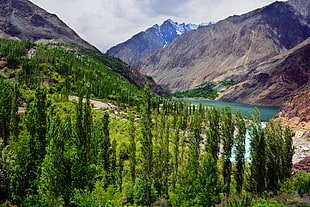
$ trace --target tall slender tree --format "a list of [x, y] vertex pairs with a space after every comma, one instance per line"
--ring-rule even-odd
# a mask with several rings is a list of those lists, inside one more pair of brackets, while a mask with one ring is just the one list
[[144, 189], [141, 189], [144, 195], [145, 201], [144, 199], [144, 204], [148, 206], [150, 206], [153, 201], [152, 195], [153, 177], [153, 152], [152, 129], [153, 123], [151, 117], [152, 112], [151, 111], [151, 98], [150, 89], [148, 85], [147, 84], [144, 88], [143, 98], [142, 102], [143, 104], [142, 109], [141, 120], [142, 136], [140, 141], [141, 143], [142, 163], [141, 180], [143, 184]]
[[52, 118], [47, 135], [48, 137], [49, 143], [47, 147], [47, 153], [42, 164], [39, 189], [39, 192], [48, 204], [52, 206], [64, 206], [65, 187], [66, 189], [65, 182], [65, 157], [64, 140], [62, 134], [63, 130], [62, 125], [59, 114], [55, 114]]
[[222, 110], [221, 121], [221, 126], [223, 145], [223, 171], [224, 183], [226, 190], [225, 189], [227, 198], [228, 197], [230, 193], [230, 187], [232, 170], [231, 159], [231, 154], [233, 145], [234, 137], [234, 125], [232, 117], [231, 109], [229, 106], [225, 106]]
[[135, 183], [136, 175], [136, 163], [137, 165], [136, 158], [136, 134], [135, 136], [136, 130], [134, 122], [134, 116], [131, 114], [129, 118], [130, 122], [129, 131], [130, 144], [129, 145], [129, 152], [130, 168], [131, 180], [134, 186]]
[[260, 118], [260, 114], [257, 107], [252, 115], [251, 123], [249, 128], [250, 140], [251, 149], [250, 152], [251, 156], [250, 169], [251, 173], [250, 178], [252, 183], [253, 189], [251, 190], [260, 195], [264, 191], [265, 187], [266, 169], [266, 144], [265, 133], [262, 127]]
[[246, 126], [244, 118], [242, 117], [241, 110], [238, 110], [236, 114], [236, 127], [237, 133], [235, 139], [235, 151], [236, 169], [235, 176], [236, 184], [236, 188], [238, 193], [241, 194], [242, 192], [244, 180], [244, 175], [245, 159], [245, 155], [246, 151], [245, 147], [246, 135]]
[[219, 109], [213, 107], [207, 111], [207, 116], [208, 122], [206, 134], [206, 145], [205, 147], [207, 152], [208, 152], [212, 155], [215, 162], [217, 163], [220, 147], [220, 137], [219, 126], [220, 114]]

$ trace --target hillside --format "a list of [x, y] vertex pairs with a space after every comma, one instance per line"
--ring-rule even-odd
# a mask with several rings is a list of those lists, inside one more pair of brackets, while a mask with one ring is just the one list
[[[247, 77], [250, 73], [254, 71], [259, 64], [269, 59], [285, 52], [293, 48], [305, 40], [310, 36], [310, 26], [306, 23], [307, 17], [299, 13], [300, 9], [295, 8], [295, 3], [300, 1], [293, 2], [276, 2], [263, 8], [248, 13], [240, 16], [232, 16], [213, 25], [198, 28], [197, 30], [186, 33], [175, 40], [172, 44], [142, 60], [138, 65], [138, 69], [143, 73], [152, 76], [157, 83], [172, 93], [183, 91], [188, 89], [192, 89], [201, 84], [210, 81], [215, 81], [232, 80], [238, 84]], [[307, 0], [304, 6], [308, 5]], [[240, 98], [239, 101], [244, 102]]]
[[51, 14], [27, 0], [3, 0], [0, 5], [0, 38], [18, 40], [29, 40], [34, 42], [47, 44], [50, 43], [65, 43], [79, 46], [83, 53], [89, 54], [97, 58], [119, 75], [122, 79], [136, 86], [143, 88], [147, 82], [151, 87], [152, 94], [161, 95], [166, 95], [166, 92], [156, 85], [153, 80], [141, 74], [137, 71], [118, 59], [102, 53], [93, 46], [78, 36], [78, 34], [70, 28], [61, 20], [56, 15]]
[[[310, 175], [299, 171], [295, 177], [292, 176], [293, 140], [294, 132], [272, 120], [263, 127], [257, 110], [251, 115], [251, 122], [238, 111], [234, 116], [230, 107], [218, 108], [192, 104], [151, 95], [150, 85], [162, 92], [149, 76], [142, 76], [139, 72], [118, 59], [81, 45], [50, 41], [40, 45], [27, 39], [21, 40], [0, 39], [0, 206], [12, 207], [55, 206], [81, 207], [108, 206], [249, 206], [309, 206], [307, 196], [310, 192], [309, 185]], [[297, 53], [304, 48], [295, 48], [297, 60], [306, 61]], [[246, 146], [246, 134], [250, 135], [250, 147]], [[14, 1], [0, 0], [0, 3], [13, 4]], [[230, 86], [233, 82], [218, 82]], [[246, 159], [250, 151], [251, 161]], [[295, 166], [300, 170], [302, 162]], [[150, 83], [142, 88], [142, 83]], [[297, 111], [303, 114], [303, 108]]]

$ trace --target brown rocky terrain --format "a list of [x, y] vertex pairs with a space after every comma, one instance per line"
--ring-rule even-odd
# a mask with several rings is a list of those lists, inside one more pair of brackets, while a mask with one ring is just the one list
[[281, 119], [283, 124], [291, 125], [292, 129], [296, 129], [304, 131], [310, 131], [310, 90], [303, 92], [290, 96], [290, 97], [286, 102], [286, 103], [282, 105], [279, 112], [276, 117]]
[[224, 101], [249, 103], [262, 105], [279, 106], [285, 102], [289, 96], [293, 96], [297, 93], [310, 90], [310, 60], [309, 56], [310, 52], [310, 38], [309, 38], [294, 48], [259, 64], [249, 73], [243, 77], [243, 79], [236, 85], [231, 88], [220, 96], [219, 99]]
[[32, 41], [36, 41], [45, 42], [50, 41], [61, 42], [78, 45], [90, 49], [95, 49], [95, 47], [88, 43], [80, 37], [62, 21], [55, 15], [49, 13], [27, 0], [0, 0], [0, 38], [27, 39]]

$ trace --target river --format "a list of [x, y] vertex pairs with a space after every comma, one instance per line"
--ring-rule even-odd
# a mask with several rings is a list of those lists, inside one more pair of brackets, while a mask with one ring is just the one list
[[232, 111], [232, 113], [235, 113], [239, 108], [244, 116], [249, 117], [249, 113], [254, 111], [254, 108], [258, 108], [260, 112], [262, 122], [267, 122], [277, 114], [279, 110], [279, 107], [262, 106], [258, 105], [247, 104], [239, 103], [226, 102], [210, 100], [187, 99], [186, 99], [180, 99], [183, 100], [183, 101], [195, 104], [200, 104], [218, 107], [221, 108], [225, 106], [225, 105], [229, 105], [231, 107]]

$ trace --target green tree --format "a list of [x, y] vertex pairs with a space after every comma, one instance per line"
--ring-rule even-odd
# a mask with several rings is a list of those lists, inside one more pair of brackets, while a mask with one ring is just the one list
[[[103, 168], [106, 174], [107, 177], [111, 172], [110, 171], [111, 161], [110, 157], [113, 153], [111, 147], [111, 143], [109, 129], [109, 113], [105, 112], [104, 116], [102, 120], [102, 133], [103, 131], [101, 144], [100, 159], [101, 159], [103, 164]], [[109, 178], [105, 178], [107, 179]]]
[[225, 189], [227, 198], [228, 197], [230, 193], [230, 187], [232, 170], [231, 159], [231, 154], [233, 145], [234, 137], [234, 125], [232, 117], [231, 109], [229, 106], [225, 106], [222, 110], [221, 121], [221, 126], [223, 145], [223, 171], [224, 183], [226, 190]]
[[135, 183], [136, 175], [136, 163], [137, 165], [136, 158], [136, 134], [135, 136], [136, 130], [134, 122], [134, 116], [131, 114], [129, 118], [130, 122], [129, 131], [129, 137], [130, 141], [129, 148], [129, 152], [130, 168], [131, 180], [134, 186]]
[[251, 149], [250, 150], [251, 157], [250, 168], [250, 180], [252, 188], [254, 188], [250, 190], [260, 195], [265, 189], [266, 167], [266, 144], [265, 133], [262, 127], [260, 118], [260, 114], [257, 107], [252, 115], [251, 123], [249, 128], [250, 142]]
[[143, 170], [140, 172], [141, 176], [141, 187], [140, 191], [144, 194], [144, 200], [140, 203], [145, 205], [150, 206], [154, 199], [152, 194], [153, 178], [153, 152], [152, 129], [153, 123], [151, 117], [152, 112], [151, 111], [151, 98], [150, 89], [147, 84], [144, 88], [143, 98], [142, 102], [141, 125], [142, 135], [140, 139], [141, 144], [142, 166], [141, 166]]
[[66, 162], [65, 157], [64, 140], [62, 135], [63, 131], [63, 127], [60, 120], [60, 116], [57, 112], [52, 118], [47, 135], [49, 142], [47, 149], [47, 153], [42, 164], [39, 188], [39, 192], [47, 203], [51, 206], [64, 206], [65, 187], [66, 189], [65, 182], [66, 184], [65, 169], [66, 171], [65, 164]]
[[246, 127], [244, 118], [242, 117], [241, 110], [238, 110], [236, 114], [236, 127], [237, 133], [235, 139], [235, 151], [236, 169], [235, 176], [236, 184], [236, 188], [238, 193], [241, 194], [242, 192], [244, 180], [245, 157], [246, 149], [245, 150], [246, 131]]
[[1, 78], [0, 79], [0, 126], [0, 137], [3, 141], [3, 145], [6, 146], [8, 145], [8, 141], [10, 136], [10, 124], [11, 118], [12, 94], [12, 88], [10, 84], [6, 81]]
[[217, 162], [220, 148], [220, 137], [219, 126], [220, 114], [218, 109], [214, 107], [213, 107], [207, 111], [207, 116], [208, 122], [206, 134], [206, 143], [205, 147], [207, 152], [208, 152], [212, 155], [215, 162]]

